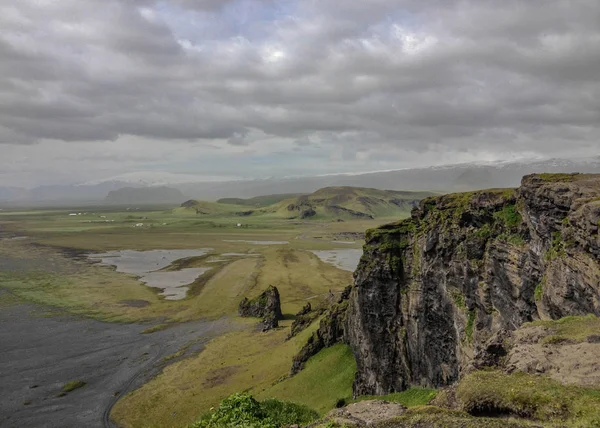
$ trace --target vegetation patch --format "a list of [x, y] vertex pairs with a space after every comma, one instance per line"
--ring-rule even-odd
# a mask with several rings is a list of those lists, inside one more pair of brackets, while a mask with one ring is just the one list
[[504, 418], [474, 417], [463, 411], [456, 411], [430, 406], [409, 408], [402, 416], [396, 418], [377, 425], [378, 428], [420, 427], [435, 428], [447, 428], [451, 427], [470, 428], [515, 428], [534, 427], [539, 428], [539, 424], [531, 423], [521, 420], [516, 420], [512, 418]]
[[508, 243], [515, 246], [520, 247], [524, 246], [528, 242], [526, 242], [525, 238], [518, 234], [514, 233], [503, 233], [499, 235], [498, 235], [497, 239], [502, 242]]
[[297, 424], [305, 425], [316, 420], [319, 416], [316, 412], [304, 406], [293, 403], [272, 399], [259, 402], [247, 393], [236, 393], [221, 401], [218, 409], [201, 417], [198, 421], [190, 425], [189, 428], [221, 428], [228, 427], [235, 428], [239, 427], [258, 428], [277, 428]]
[[141, 334], [149, 334], [164, 330], [170, 327], [171, 325], [167, 323], [161, 323], [163, 324], [158, 324], [154, 326], [148, 328], [142, 331]]
[[335, 407], [339, 400], [349, 401], [352, 396], [352, 385], [356, 369], [356, 364], [350, 346], [339, 344], [323, 350], [308, 360], [304, 369], [294, 376], [276, 384], [259, 395], [263, 397], [273, 397], [284, 400], [300, 403], [316, 410], [319, 414], [323, 414]]
[[498, 212], [494, 213], [494, 217], [495, 217], [503, 222], [505, 226], [511, 229], [519, 226], [522, 222], [522, 218], [520, 214], [517, 210], [515, 204], [507, 204]]
[[76, 380], [68, 382], [62, 386], [62, 392], [67, 393], [83, 387], [87, 384], [87, 383], [81, 380]]
[[572, 182], [576, 180], [578, 174], [558, 173], [544, 173], [536, 175], [545, 182]]
[[543, 296], [543, 281], [540, 281], [537, 285], [534, 291], [534, 295], [535, 301], [540, 302]]
[[352, 402], [356, 402], [368, 400], [382, 400], [399, 403], [407, 407], [424, 406], [431, 402], [437, 395], [438, 391], [433, 389], [417, 387], [413, 387], [405, 391], [393, 393], [381, 396], [361, 396], [351, 401]]
[[465, 298], [462, 292], [459, 290], [455, 288], [449, 288], [448, 291], [453, 301], [456, 306], [457, 307], [461, 309], [466, 309]]
[[548, 328], [550, 332], [551, 342], [559, 343], [560, 342], [584, 342], [588, 337], [600, 334], [600, 318], [591, 314], [584, 316], [573, 316], [565, 317], [559, 320], [537, 321], [524, 325], [541, 326]]
[[600, 426], [600, 390], [573, 386], [566, 386], [545, 376], [537, 376], [519, 372], [508, 375], [497, 371], [479, 371], [467, 375], [459, 384], [457, 390], [457, 397], [463, 405], [463, 409], [472, 415], [479, 416], [509, 416], [527, 418], [540, 421], [567, 423], [561, 426], [584, 427], [591, 427]]
[[471, 343], [473, 334], [475, 317], [476, 317], [476, 310], [472, 310], [468, 312], [467, 320], [467, 324], [465, 328], [465, 334], [468, 342]]
[[566, 254], [565, 248], [566, 246], [562, 238], [562, 233], [559, 231], [552, 233], [552, 242], [551, 247], [545, 254], [545, 261], [551, 261], [559, 257], [564, 257]]

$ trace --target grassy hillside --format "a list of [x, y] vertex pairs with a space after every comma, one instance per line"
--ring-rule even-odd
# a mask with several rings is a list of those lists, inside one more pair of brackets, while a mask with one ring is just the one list
[[227, 214], [241, 217], [257, 217], [261, 216], [285, 219], [316, 220], [366, 220], [378, 218], [397, 218], [406, 216], [410, 211], [420, 200], [433, 195], [429, 192], [415, 192], [395, 191], [350, 187], [327, 187], [307, 195], [270, 195], [247, 199], [237, 199], [233, 198], [221, 199], [217, 203], [191, 200], [184, 203], [178, 211], [184, 213], [206, 216]]
[[395, 217], [406, 215], [420, 200], [433, 195], [429, 192], [410, 192], [381, 190], [368, 188], [346, 187], [326, 187], [308, 195], [302, 195], [290, 200], [282, 201], [277, 208], [277, 214], [291, 218], [301, 218], [330, 219], [334, 218], [345, 219], [368, 219], [384, 217]]
[[275, 204], [284, 200], [291, 199], [301, 196], [303, 194], [295, 193], [288, 193], [284, 194], [277, 194], [261, 196], [251, 198], [247, 199], [237, 198], [223, 198], [216, 201], [221, 204], [225, 204], [242, 205], [250, 207], [266, 207]]

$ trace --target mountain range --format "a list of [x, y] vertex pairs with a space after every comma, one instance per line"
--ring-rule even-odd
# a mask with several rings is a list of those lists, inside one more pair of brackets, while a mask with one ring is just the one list
[[146, 187], [167, 186], [181, 191], [186, 198], [208, 200], [216, 200], [222, 198], [249, 198], [263, 195], [311, 193], [323, 187], [348, 186], [394, 190], [448, 192], [472, 190], [499, 187], [517, 187], [524, 175], [539, 172], [575, 172], [600, 173], [600, 156], [582, 159], [555, 159], [524, 161], [489, 163], [468, 163], [422, 168], [380, 171], [354, 174], [336, 174], [316, 176], [223, 181], [207, 181], [201, 176], [160, 172], [134, 172], [111, 178], [82, 184], [42, 186], [31, 189], [15, 187], [0, 187], [0, 200], [4, 205], [13, 204], [36, 204], [101, 203], [110, 191], [126, 187], [141, 188]]

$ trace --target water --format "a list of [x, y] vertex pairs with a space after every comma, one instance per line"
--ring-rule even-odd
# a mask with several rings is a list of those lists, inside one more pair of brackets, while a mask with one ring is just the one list
[[333, 250], [311, 250], [311, 252], [317, 256], [324, 262], [330, 264], [343, 270], [354, 272], [359, 262], [362, 255], [362, 249], [335, 249]]
[[137, 275], [142, 283], [150, 287], [162, 289], [161, 294], [168, 300], [181, 300], [185, 297], [189, 289], [188, 285], [211, 268], [189, 268], [167, 272], [160, 272], [160, 270], [170, 265], [175, 261], [183, 258], [203, 256], [213, 249], [208, 248], [195, 250], [157, 250], [143, 251], [125, 250], [89, 255], [91, 259], [100, 260], [101, 264], [115, 266], [117, 272]]

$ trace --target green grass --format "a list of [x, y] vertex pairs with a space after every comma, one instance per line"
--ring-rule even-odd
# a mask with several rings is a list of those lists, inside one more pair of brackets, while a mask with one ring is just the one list
[[247, 393], [235, 393], [223, 400], [217, 409], [203, 416], [196, 422], [190, 425], [189, 428], [222, 428], [229, 427], [234, 428], [238, 427], [259, 428], [278, 428], [283, 426], [300, 425], [305, 425], [314, 421], [319, 417], [315, 411], [304, 406], [293, 403], [272, 399], [259, 402]]
[[540, 302], [543, 296], [543, 281], [540, 281], [537, 285], [534, 291], [534, 297], [536, 302]]
[[291, 320], [280, 321], [281, 328], [265, 333], [256, 332], [255, 328], [256, 320], [236, 318], [233, 327], [239, 330], [218, 337], [209, 342], [200, 354], [186, 358], [166, 367], [161, 374], [140, 388], [120, 399], [113, 410], [112, 416], [122, 428], [136, 428], [140, 426], [147, 428], [180, 428], [195, 421], [202, 415], [218, 405], [221, 400], [236, 392], [247, 391], [260, 400], [275, 398], [287, 401], [296, 401], [270, 392], [275, 384], [289, 373], [292, 358], [306, 342], [318, 325], [314, 324], [287, 342], [286, 340]]
[[537, 174], [537, 176], [546, 182], [571, 182], [575, 181], [579, 174], [557, 173], [543, 173], [541, 174]]
[[[146, 427], [181, 427], [191, 423], [230, 394], [248, 389], [261, 400], [273, 398], [296, 402], [296, 397], [304, 396], [314, 401], [305, 404], [322, 412], [335, 405], [338, 398], [350, 398], [355, 365], [351, 352], [346, 347], [342, 353], [336, 348], [315, 357], [316, 364], [294, 378], [286, 379], [293, 359], [317, 326], [311, 326], [291, 340], [286, 341], [291, 321], [289, 315], [296, 313], [310, 300], [313, 305], [318, 304], [330, 290], [339, 291], [352, 282], [352, 274], [323, 262], [308, 250], [328, 250], [343, 247], [332, 242], [340, 232], [363, 232], [391, 219], [343, 221], [316, 220], [309, 223], [277, 217], [275, 213], [245, 217], [241, 220], [247, 227], [237, 228], [240, 217], [229, 212], [201, 215], [180, 208], [132, 211], [119, 208], [88, 207], [80, 210], [35, 210], [28, 212], [4, 212], [0, 214], [3, 230], [31, 237], [21, 241], [1, 241], [0, 258], [15, 267], [0, 272], [0, 286], [10, 292], [0, 294], [0, 306], [29, 301], [109, 322], [148, 322], [145, 333], [157, 331], [174, 322], [184, 322], [200, 318], [234, 317], [243, 296], [253, 298], [270, 284], [278, 287], [285, 318], [280, 324], [282, 328], [266, 333], [255, 332], [256, 320], [232, 319], [230, 333], [212, 340], [200, 354], [187, 357], [177, 353], [164, 359], [170, 363], [159, 376], [131, 394], [121, 398], [114, 409], [113, 416], [123, 428]], [[186, 299], [178, 301], [164, 300], [155, 290], [143, 285], [135, 276], [119, 273], [109, 267], [88, 263], [84, 257], [71, 257], [81, 251], [98, 252], [126, 249], [142, 250], [163, 249], [186, 249], [213, 248], [210, 256], [177, 261], [170, 269], [190, 267], [216, 266], [195, 285]], [[225, 263], [208, 264], [212, 258], [218, 259], [222, 253], [249, 253]], [[264, 241], [289, 241], [288, 245], [262, 246], [238, 240]], [[323, 381], [323, 373], [331, 374], [333, 381], [322, 386], [316, 395], [309, 387]], [[362, 241], [342, 248], [361, 248]], [[69, 211], [82, 211], [82, 216], [69, 216]], [[144, 222], [144, 228], [131, 227], [138, 222]], [[227, 209], [236, 210], [240, 207], [230, 205]]]
[[518, 226], [522, 223], [522, 218], [520, 214], [517, 210], [515, 204], [507, 204], [499, 211], [493, 215], [501, 220], [502, 220], [506, 227], [510, 228], [514, 228]]
[[356, 368], [353, 354], [348, 346], [339, 344], [323, 350], [309, 360], [306, 365], [305, 369], [294, 376], [276, 384], [258, 395], [260, 397], [270, 397], [302, 404], [314, 409], [320, 414], [324, 414], [335, 406], [339, 399], [349, 400], [352, 395], [352, 384]]
[[296, 193], [290, 193], [286, 194], [278, 194], [268, 195], [250, 198], [246, 199], [238, 198], [223, 198], [218, 200], [217, 202], [223, 204], [229, 204], [242, 205], [252, 207], [266, 207], [275, 204], [284, 200], [293, 199], [301, 195], [302, 194]]
[[166, 329], [170, 327], [171, 325], [172, 324], [163, 323], [162, 324], [158, 324], [154, 326], [148, 328], [142, 331], [141, 334], [150, 334], [152, 333], [161, 331]]
[[464, 410], [475, 415], [482, 414], [504, 416], [515, 416], [554, 423], [559, 423], [563, 426], [574, 427], [595, 427], [600, 426], [600, 390], [573, 386], [566, 386], [545, 376], [537, 376], [519, 372], [508, 375], [495, 371], [479, 371], [467, 375], [459, 384], [456, 392], [457, 398], [463, 405]]
[[476, 310], [472, 310], [468, 312], [467, 323], [467, 324], [465, 328], [465, 334], [468, 342], [471, 343], [473, 334], [475, 317], [476, 317]]
[[351, 402], [356, 402], [368, 400], [384, 400], [399, 403], [407, 407], [422, 406], [426, 405], [437, 396], [438, 391], [433, 389], [417, 387], [413, 387], [405, 391], [379, 396], [361, 396], [356, 399], [351, 400]]
[[422, 427], [433, 428], [452, 428], [456, 427], [465, 428], [518, 428], [531, 427], [539, 428], [540, 424], [511, 418], [500, 418], [474, 417], [464, 412], [449, 410], [431, 406], [409, 408], [402, 416], [377, 425], [378, 428]]
[[448, 291], [451, 296], [452, 299], [457, 307], [461, 309], [465, 309], [466, 307], [464, 294], [459, 290], [455, 288], [448, 288]]
[[558, 320], [536, 321], [524, 325], [541, 326], [549, 329], [554, 341], [560, 342], [561, 341], [582, 342], [586, 340], [588, 336], [600, 334], [600, 318], [591, 314], [584, 316], [569, 316]]
[[62, 392], [67, 393], [83, 387], [87, 384], [87, 383], [81, 380], [75, 380], [67, 383], [63, 385], [62, 390]]

